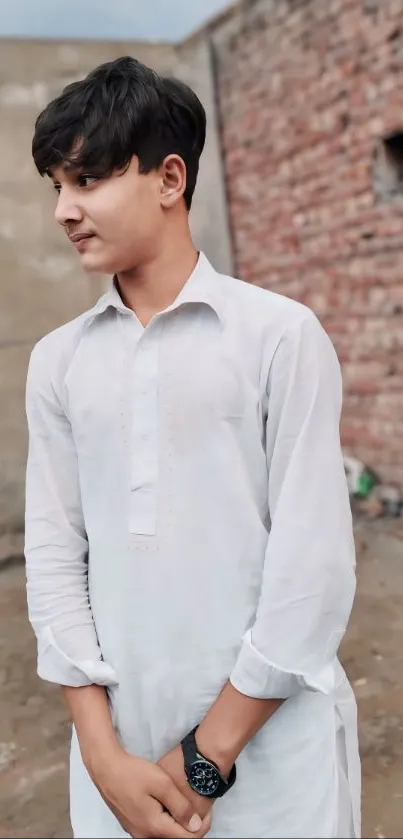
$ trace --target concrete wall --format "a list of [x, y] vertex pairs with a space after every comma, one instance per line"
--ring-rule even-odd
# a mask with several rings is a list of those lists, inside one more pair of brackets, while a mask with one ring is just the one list
[[175, 74], [194, 89], [206, 109], [208, 127], [206, 146], [201, 159], [200, 171], [191, 214], [192, 227], [195, 240], [210, 258], [218, 270], [229, 273], [233, 272], [233, 258], [228, 215], [226, 189], [223, 168], [220, 133], [218, 121], [213, 53], [209, 41], [202, 32], [179, 46], [176, 51], [177, 61], [174, 70]]
[[36, 173], [31, 158], [31, 144], [34, 120], [39, 111], [69, 82], [81, 77], [98, 64], [128, 53], [161, 72], [176, 75], [194, 86], [207, 110], [209, 129], [192, 216], [192, 226], [196, 242], [221, 271], [231, 270], [231, 251], [228, 230], [219, 143], [216, 131], [214, 86], [208, 45], [202, 36], [191, 45], [176, 48], [169, 45], [121, 43], [72, 43], [5, 41], [0, 42], [0, 441], [0, 533], [21, 527], [23, 516], [26, 449], [26, 426], [24, 406], [24, 393], [27, 363], [32, 346], [44, 334], [90, 306], [104, 290], [105, 277], [89, 277], [82, 272], [75, 254], [53, 218], [55, 201], [53, 191]]

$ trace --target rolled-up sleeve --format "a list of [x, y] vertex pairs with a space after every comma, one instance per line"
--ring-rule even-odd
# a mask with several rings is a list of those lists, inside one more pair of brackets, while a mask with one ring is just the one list
[[29, 617], [37, 638], [38, 648], [38, 673], [41, 678], [64, 685], [77, 687], [95, 683], [107, 686], [117, 683], [116, 673], [102, 658], [89, 603], [87, 570], [88, 548], [80, 495], [77, 458], [70, 424], [57, 394], [50, 370], [50, 353], [41, 341], [32, 351], [27, 378], [26, 401], [29, 441], [26, 478], [25, 549]]
[[330, 340], [314, 315], [308, 311], [301, 323], [293, 326], [279, 343], [268, 372], [266, 442], [271, 526], [265, 558], [261, 592], [256, 618], [244, 637], [238, 658], [230, 678], [234, 687], [246, 695], [258, 698], [287, 698], [302, 689], [330, 693], [335, 685], [335, 662], [339, 645], [348, 623], [355, 592], [355, 553], [351, 512], [339, 434], [342, 393], [340, 366]]

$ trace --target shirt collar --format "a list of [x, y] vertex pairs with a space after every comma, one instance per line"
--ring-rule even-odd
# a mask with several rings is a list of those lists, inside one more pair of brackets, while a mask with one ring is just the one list
[[[220, 276], [212, 266], [204, 254], [200, 253], [196, 266], [192, 273], [175, 300], [164, 312], [172, 311], [183, 305], [195, 303], [207, 305], [215, 312], [221, 323], [223, 323], [224, 313], [224, 297], [221, 287]], [[85, 325], [89, 324], [95, 318], [102, 314], [110, 307], [125, 314], [131, 314], [131, 310], [125, 305], [121, 298], [117, 287], [115, 277], [110, 282], [108, 290], [86, 314], [84, 321]]]

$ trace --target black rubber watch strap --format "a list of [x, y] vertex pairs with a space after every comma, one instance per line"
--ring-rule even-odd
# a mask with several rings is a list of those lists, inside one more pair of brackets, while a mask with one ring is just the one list
[[185, 766], [189, 766], [193, 763], [198, 759], [198, 755], [196, 746], [195, 735], [198, 725], [192, 731], [188, 733], [181, 743], [184, 757]]
[[234, 764], [231, 769], [228, 778], [226, 782], [224, 780], [223, 783], [225, 784], [225, 788], [221, 794], [222, 794], [232, 787], [236, 780], [236, 765]]

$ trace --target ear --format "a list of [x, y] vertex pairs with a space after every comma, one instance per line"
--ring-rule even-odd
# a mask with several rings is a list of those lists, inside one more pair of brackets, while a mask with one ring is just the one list
[[186, 188], [186, 166], [183, 160], [179, 155], [171, 154], [166, 157], [163, 162], [160, 170], [161, 176], [161, 205], [168, 209], [176, 204], [183, 195]]

